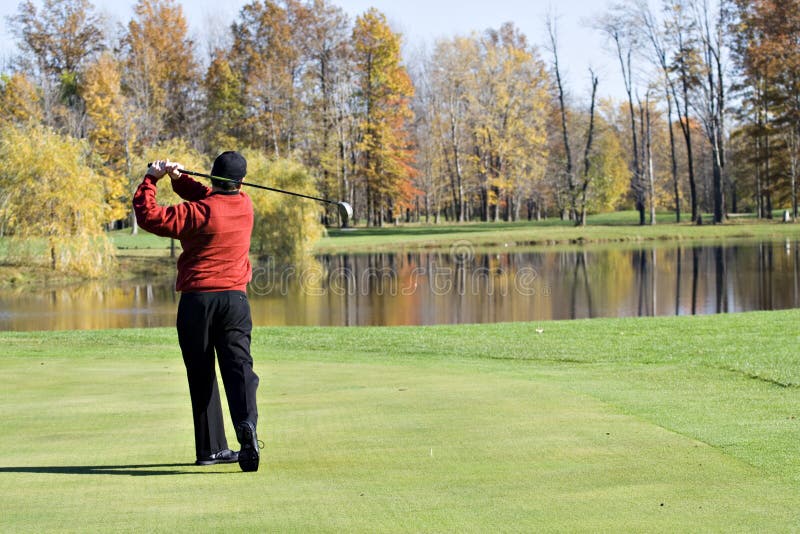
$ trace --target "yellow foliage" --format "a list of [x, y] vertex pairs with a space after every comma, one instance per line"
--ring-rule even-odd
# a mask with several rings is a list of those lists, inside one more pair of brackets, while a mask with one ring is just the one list
[[358, 124], [360, 139], [358, 146], [361, 156], [357, 171], [366, 181], [368, 195], [376, 201], [376, 205], [388, 206], [390, 199], [396, 205], [401, 206], [411, 200], [414, 191], [410, 186], [410, 180], [415, 174], [412, 164], [415, 156], [405, 125], [414, 118], [409, 105], [414, 93], [414, 87], [406, 69], [401, 62], [401, 36], [392, 31], [384, 15], [373, 7], [356, 19], [353, 35], [354, 57], [365, 112]]
[[85, 102], [88, 121], [88, 140], [97, 159], [96, 169], [103, 178], [107, 208], [106, 221], [110, 222], [124, 218], [129, 208], [131, 198], [127, 188], [126, 167], [127, 155], [131, 153], [134, 140], [134, 130], [131, 117], [126, 117], [125, 100], [121, 90], [121, 75], [118, 63], [110, 53], [105, 53], [85, 69], [85, 80], [81, 92]]
[[37, 122], [42, 122], [41, 96], [35, 85], [23, 73], [15, 73], [8, 77], [4, 76], [0, 85], [0, 122], [12, 121], [16, 123]]
[[591, 212], [610, 212], [617, 208], [629, 188], [631, 173], [628, 165], [627, 158], [618, 136], [613, 130], [605, 129], [597, 137], [594, 152], [591, 158], [591, 185], [587, 199], [587, 210]]
[[[208, 159], [190, 146], [185, 140], [176, 138], [158, 144], [144, 150], [143, 154], [134, 158], [131, 179], [132, 184], [137, 188], [147, 171], [147, 163], [156, 160], [169, 160], [180, 163], [184, 169], [207, 173], [210, 172], [210, 164]], [[157, 200], [160, 205], [172, 205], [183, 201], [173, 192], [170, 179], [166, 178], [159, 181], [157, 185]]]
[[[311, 252], [314, 245], [324, 234], [324, 229], [320, 222], [321, 205], [314, 201], [273, 192], [252, 189], [248, 191], [252, 199], [255, 212], [255, 220], [252, 241], [253, 252], [261, 256], [271, 258], [277, 266], [292, 265], [299, 266], [308, 264], [311, 260]], [[312, 175], [300, 164], [286, 159], [270, 160], [263, 153], [249, 149], [243, 153], [248, 162], [248, 173], [246, 181], [308, 195], [318, 196]]]
[[86, 163], [86, 143], [56, 133], [42, 125], [8, 126], [0, 131], [0, 160], [4, 161], [0, 169], [0, 223], [5, 234], [11, 234], [12, 241], [9, 251], [9, 259], [23, 263], [36, 262], [50, 266], [54, 270], [89, 276], [98, 276], [107, 272], [115, 263], [113, 247], [103, 232], [104, 213], [103, 183]]

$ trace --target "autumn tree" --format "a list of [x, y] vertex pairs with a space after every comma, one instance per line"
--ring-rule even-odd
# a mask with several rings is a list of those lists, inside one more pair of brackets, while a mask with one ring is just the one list
[[[425, 222], [429, 222], [432, 214], [434, 218], [434, 222], [438, 223], [443, 209], [446, 205], [447, 187], [446, 180], [450, 173], [445, 163], [445, 149], [440, 145], [441, 139], [441, 133], [437, 127], [439, 122], [437, 115], [432, 111], [436, 106], [436, 97], [422, 73], [416, 75], [418, 82], [415, 84], [417, 88], [414, 104], [415, 112], [414, 135], [418, 147], [416, 166], [418, 172], [414, 182], [420, 192], [422, 205], [420, 208], [425, 218]], [[456, 220], [458, 203], [453, 199], [451, 207]]]
[[696, 20], [691, 15], [689, 0], [665, 0], [664, 4], [666, 40], [671, 51], [669, 64], [676, 81], [670, 88], [678, 110], [679, 122], [683, 136], [687, 163], [692, 221], [697, 220], [700, 212], [695, 168], [694, 145], [692, 138], [693, 133], [692, 100], [692, 94], [700, 82], [700, 62]]
[[293, 142], [292, 115], [297, 106], [295, 90], [295, 78], [298, 73], [299, 50], [294, 45], [293, 29], [291, 25], [289, 12], [283, 4], [272, 0], [254, 1], [241, 8], [238, 21], [231, 26], [234, 39], [231, 52], [233, 69], [242, 76], [244, 97], [248, 111], [244, 123], [246, 140], [251, 147], [269, 151], [277, 157], [289, 153]]
[[566, 96], [559, 63], [557, 33], [554, 21], [548, 20], [547, 24], [553, 61], [553, 72], [555, 76], [558, 104], [561, 121], [561, 135], [565, 157], [565, 166], [564, 173], [567, 184], [567, 193], [571, 217], [577, 226], [582, 226], [586, 225], [587, 209], [587, 203], [590, 193], [589, 189], [594, 175], [592, 167], [592, 147], [595, 135], [595, 117], [597, 89], [600, 80], [590, 68], [591, 94], [583, 155], [583, 169], [578, 174], [574, 171], [570, 138], [570, 129], [567, 118]]
[[24, 71], [35, 75], [41, 88], [45, 123], [63, 128], [74, 135], [81, 136], [83, 111], [79, 91], [81, 71], [85, 63], [105, 47], [105, 38], [102, 19], [94, 12], [94, 8], [89, 0], [44, 0], [40, 9], [30, 0], [26, 0], [19, 4], [17, 15], [9, 18], [12, 31], [16, 35], [21, 52], [21, 66]]
[[124, 57], [123, 86], [137, 110], [139, 139], [144, 145], [151, 145], [161, 140], [184, 136], [195, 139], [193, 128], [195, 122], [192, 107], [192, 96], [196, 93], [197, 63], [194, 53], [194, 44], [188, 35], [188, 25], [181, 6], [174, 0], [139, 0], [134, 7], [134, 18], [127, 24], [127, 31], [122, 40], [122, 52]]
[[205, 92], [205, 108], [203, 116], [203, 127], [206, 144], [212, 152], [217, 153], [238, 145], [238, 140], [242, 138], [242, 125], [246, 112], [246, 106], [243, 97], [243, 85], [240, 73], [236, 71], [228, 58], [225, 50], [216, 50], [207, 69], [203, 84], [203, 88]]
[[711, 150], [712, 158], [713, 192], [713, 222], [722, 223], [726, 215], [724, 181], [724, 176], [726, 163], [725, 152], [725, 108], [726, 104], [725, 53], [726, 45], [723, 41], [724, 15], [721, 4], [716, 6], [715, 14], [711, 12], [712, 7], [707, 0], [695, 0], [695, 16], [698, 21], [701, 48], [701, 97], [699, 101], [702, 111], [700, 115]]
[[29, 77], [19, 71], [10, 75], [0, 75], [0, 124], [7, 122], [21, 124], [29, 122], [37, 123], [42, 121], [41, 95], [39, 90]]
[[480, 41], [478, 61], [472, 70], [476, 79], [474, 84], [475, 90], [471, 96], [472, 116], [471, 133], [474, 138], [473, 151], [480, 179], [483, 219], [499, 220], [505, 206], [505, 216], [509, 221], [518, 213], [517, 208], [521, 203], [521, 186], [540, 177], [543, 172], [546, 155], [546, 137], [545, 120], [548, 103], [549, 80], [544, 64], [527, 42], [527, 38], [509, 22], [497, 30], [486, 31]]
[[470, 94], [476, 89], [475, 84], [477, 80], [470, 74], [479, 54], [479, 44], [476, 38], [456, 37], [450, 40], [442, 40], [437, 42], [432, 56], [425, 68], [427, 81], [425, 94], [427, 98], [423, 108], [419, 110], [420, 119], [428, 121], [431, 135], [428, 148], [437, 147], [444, 173], [448, 180], [454, 220], [465, 222], [467, 210], [467, 192], [472, 184], [470, 179], [472, 174], [468, 172], [472, 155], [471, 150]]
[[409, 199], [413, 152], [410, 146], [406, 124], [411, 117], [409, 105], [414, 89], [400, 56], [400, 36], [391, 30], [384, 15], [373, 8], [356, 19], [353, 35], [355, 63], [358, 79], [360, 150], [362, 154], [357, 168], [364, 181], [368, 224], [380, 225], [387, 220], [393, 220]]
[[130, 206], [131, 197], [128, 178], [130, 171], [133, 148], [136, 141], [132, 116], [133, 112], [129, 107], [126, 97], [122, 94], [120, 64], [110, 53], [104, 53], [94, 62], [87, 66], [81, 94], [86, 106], [88, 140], [94, 154], [100, 162], [97, 172], [103, 176], [105, 202], [109, 211], [108, 218], [112, 221], [120, 220], [130, 213], [132, 220], [135, 221]]
[[[733, 37], [732, 46], [734, 62], [742, 79], [739, 95], [743, 100], [739, 146], [748, 156], [740, 156], [740, 161], [745, 160], [753, 167], [756, 211], [760, 216], [770, 217], [778, 196], [782, 193], [790, 200], [795, 219], [797, 215], [797, 196], [800, 149], [800, 62], [800, 2], [794, 0], [783, 2], [764, 0], [749, 2], [731, 0], [726, 3], [729, 31]], [[781, 181], [789, 181], [782, 187]]]
[[350, 21], [342, 9], [331, 4], [326, 0], [315, 0], [309, 3], [305, 25], [301, 34], [306, 67], [301, 82], [302, 90], [301, 97], [304, 107], [306, 137], [304, 142], [298, 143], [304, 164], [319, 174], [319, 184], [323, 193], [337, 198], [350, 198], [351, 190], [349, 155], [354, 140], [349, 126], [352, 121], [351, 103], [354, 92]]
[[[673, 204], [676, 218], [676, 222], [681, 222], [681, 188], [679, 179], [675, 132], [673, 116], [678, 102], [677, 96], [676, 81], [670, 66], [670, 57], [664, 25], [656, 17], [646, 0], [637, 0], [635, 20], [642, 35], [642, 42], [650, 42], [651, 54], [647, 54], [660, 73], [662, 88], [667, 109], [667, 128], [669, 136], [670, 156], [670, 169], [672, 181]], [[693, 167], [690, 171], [691, 180], [693, 181]]]
[[591, 162], [588, 168], [590, 173], [589, 182], [591, 186], [587, 192], [586, 207], [587, 211], [594, 213], [610, 212], [618, 208], [621, 201], [624, 197], [630, 181], [630, 170], [628, 166], [628, 160], [619, 137], [612, 125], [605, 121], [602, 117], [598, 117], [597, 138], [589, 155]]

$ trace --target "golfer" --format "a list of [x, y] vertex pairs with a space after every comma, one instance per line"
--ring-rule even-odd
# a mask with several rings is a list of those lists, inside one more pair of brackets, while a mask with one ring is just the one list
[[[177, 332], [187, 373], [193, 413], [197, 465], [238, 462], [243, 471], [257, 471], [259, 463], [259, 451], [256, 430], [257, 416], [256, 395], [259, 379], [254, 372], [250, 348], [252, 323], [246, 287], [253, 274], [248, 256], [253, 222], [253, 208], [250, 198], [242, 191], [240, 183], [212, 179], [211, 189], [179, 172], [180, 164], [168, 161], [156, 161], [151, 164], [132, 201], [138, 225], [151, 233], [180, 240], [183, 251], [178, 260], [176, 290], [182, 292], [177, 314]], [[213, 163], [212, 175], [241, 182], [246, 174], [246, 160], [240, 153], [229, 151], [219, 155]], [[215, 368], [216, 354], [232, 420], [241, 449], [238, 453], [229, 449], [226, 438]], [[158, 206], [156, 199], [156, 183], [166, 174], [170, 175], [173, 191], [187, 202], [167, 207]]]

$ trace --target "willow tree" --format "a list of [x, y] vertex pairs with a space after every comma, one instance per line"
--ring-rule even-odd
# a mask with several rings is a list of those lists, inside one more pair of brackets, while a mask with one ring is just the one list
[[[252, 249], [258, 256], [271, 262], [271, 265], [283, 268], [308, 266], [313, 264], [312, 250], [314, 245], [324, 234], [324, 229], [320, 222], [319, 214], [322, 209], [318, 203], [296, 197], [263, 191], [257, 191], [251, 195], [254, 207], [254, 226], [252, 238]], [[263, 151], [245, 150], [244, 154], [248, 162], [248, 176], [252, 176], [253, 181], [271, 184], [271, 186], [312, 196], [319, 196], [312, 177], [307, 168], [296, 162], [284, 159], [269, 158]]]
[[97, 276], [105, 273], [114, 263], [113, 248], [103, 231], [103, 226], [108, 220], [105, 208], [103, 184], [86, 161], [87, 148], [84, 142], [58, 133], [45, 126], [34, 124], [20, 126], [8, 125], [0, 131], [0, 160], [4, 161], [0, 169], [0, 222], [6, 235], [10, 237], [9, 258], [23, 265], [35, 264], [46, 265], [53, 271], [75, 273], [87, 276]]
[[414, 154], [411, 148], [406, 123], [411, 117], [410, 100], [415, 92], [409, 76], [401, 61], [400, 50], [401, 36], [391, 30], [383, 14], [373, 8], [357, 18], [353, 32], [354, 54], [358, 82], [360, 150], [361, 157], [356, 171], [364, 178], [368, 224], [380, 225], [386, 220], [396, 218], [400, 209], [405, 206], [411, 195], [411, 178], [414, 173], [412, 163]]

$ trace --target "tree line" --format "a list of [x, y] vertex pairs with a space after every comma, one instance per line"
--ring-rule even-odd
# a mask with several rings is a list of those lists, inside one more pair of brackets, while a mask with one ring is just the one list
[[[164, 154], [169, 147], [201, 166], [223, 149], [242, 149], [272, 161], [291, 160], [304, 166], [309, 189], [353, 204], [357, 218], [370, 226], [401, 221], [495, 221], [562, 217], [583, 225], [589, 212], [636, 208], [642, 224], [655, 223], [657, 210], [670, 210], [679, 221], [711, 213], [714, 222], [723, 222], [728, 213], [748, 211], [769, 219], [775, 209], [790, 206], [797, 215], [797, 178], [800, 149], [800, 0], [672, 0], [619, 2], [593, 18], [591, 31], [602, 32], [624, 82], [624, 99], [598, 99], [598, 88], [606, 82], [587, 70], [588, 90], [582, 95], [566, 83], [559, 57], [558, 18], [552, 16], [542, 25], [545, 47], [537, 47], [513, 24], [438, 40], [433, 47], [404, 59], [401, 36], [374, 7], [352, 20], [330, 0], [255, 0], [243, 6], [230, 26], [194, 41], [181, 5], [174, 0], [137, 0], [130, 21], [111, 30], [89, 0], [24, 0], [9, 21], [19, 48], [0, 78], [0, 122], [3, 144], [12, 155], [27, 138], [55, 136], [44, 144], [75, 152], [83, 173], [99, 184], [92, 201], [103, 207], [91, 220], [108, 228], [135, 224], [128, 207], [148, 154]], [[22, 232], [13, 190], [16, 178], [7, 167], [0, 175], [0, 233]], [[58, 184], [59, 170], [50, 167], [30, 176]], [[86, 209], [73, 209], [72, 227], [89, 220]], [[320, 223], [330, 223], [334, 212], [319, 212]]]

